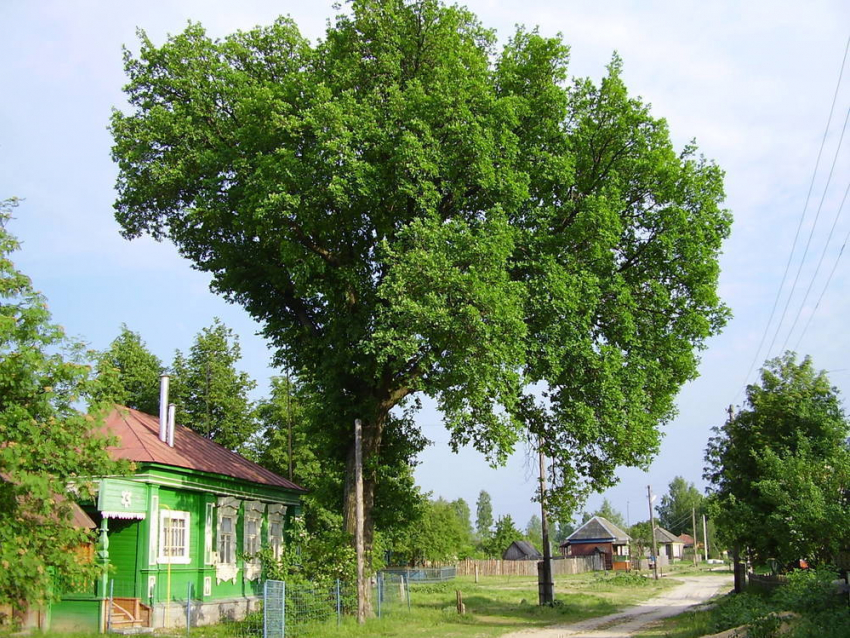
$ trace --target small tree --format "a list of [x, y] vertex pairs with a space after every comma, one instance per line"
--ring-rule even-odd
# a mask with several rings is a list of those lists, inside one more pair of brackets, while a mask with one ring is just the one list
[[177, 407], [177, 421], [210, 439], [234, 451], [246, 451], [245, 446], [258, 429], [254, 407], [248, 393], [257, 386], [247, 373], [238, 371], [235, 366], [241, 358], [241, 352], [237, 336], [216, 317], [211, 327], [202, 329], [196, 338], [187, 358], [177, 350], [172, 367], [175, 376], [171, 395]]
[[652, 529], [649, 521], [645, 521], [636, 523], [629, 528], [629, 535], [632, 539], [630, 554], [633, 556], [642, 557], [647, 554], [646, 550], [652, 547]]
[[476, 530], [481, 540], [487, 539], [492, 534], [493, 520], [493, 513], [491, 497], [485, 490], [481, 490], [478, 497], [476, 505]]
[[494, 558], [501, 558], [506, 549], [515, 541], [522, 540], [523, 535], [516, 526], [510, 515], [506, 515], [496, 520], [494, 532], [491, 537], [484, 543], [484, 547], [487, 554]]
[[850, 427], [843, 411], [837, 389], [831, 386], [825, 372], [816, 372], [809, 356], [798, 363], [793, 352], [769, 361], [762, 368], [760, 383], [748, 386], [746, 406], [716, 430], [707, 448], [705, 478], [712, 484], [709, 509], [724, 540], [742, 549], [748, 548], [758, 561], [774, 557], [787, 564], [802, 557], [822, 564], [834, 560], [839, 551], [850, 546], [850, 528], [846, 525], [850, 508], [850, 456], [847, 445]]
[[542, 523], [540, 516], [533, 514], [527, 524], [525, 530], [525, 538], [541, 551], [543, 550]]
[[626, 523], [621, 513], [614, 508], [607, 498], [604, 498], [601, 506], [593, 514], [593, 515], [602, 517], [621, 528], [622, 529], [626, 529]]
[[0, 606], [9, 604], [18, 609], [55, 599], [65, 586], [80, 585], [93, 576], [95, 567], [76, 550], [93, 540], [89, 530], [75, 528], [71, 522], [72, 504], [79, 495], [91, 495], [88, 477], [116, 473], [124, 467], [110, 461], [105, 448], [107, 441], [99, 432], [101, 405], [92, 405], [88, 414], [79, 411], [80, 403], [104, 393], [91, 373], [88, 357], [80, 344], [70, 341], [52, 321], [44, 298], [34, 290], [30, 279], [15, 269], [9, 255], [20, 246], [6, 228], [17, 200], [0, 201]]
[[697, 516], [701, 516], [703, 512], [703, 505], [704, 497], [693, 483], [689, 483], [682, 476], [676, 476], [669, 485], [667, 494], [662, 496], [659, 505], [655, 507], [658, 514], [658, 524], [675, 535], [680, 535], [684, 533], [692, 533], [692, 515], [695, 511]]
[[159, 379], [164, 370], [162, 363], [154, 354], [150, 352], [139, 334], [130, 330], [126, 325], [122, 323], [120, 335], [111, 343], [109, 348], [98, 357], [97, 373], [104, 387], [104, 398], [125, 406], [139, 410], [148, 414], [158, 414], [159, 406]]

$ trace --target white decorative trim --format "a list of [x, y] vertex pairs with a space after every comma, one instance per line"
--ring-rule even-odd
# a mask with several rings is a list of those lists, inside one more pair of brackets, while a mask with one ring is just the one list
[[132, 520], [144, 520], [146, 517], [146, 513], [142, 512], [138, 513], [133, 512], [113, 511], [102, 511], [101, 514], [103, 518], [108, 518]]

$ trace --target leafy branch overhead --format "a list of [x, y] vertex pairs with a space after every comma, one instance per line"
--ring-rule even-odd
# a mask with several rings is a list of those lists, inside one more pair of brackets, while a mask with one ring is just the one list
[[[349, 463], [353, 418], [363, 418], [368, 531], [381, 462], [391, 410], [421, 393], [436, 398], [455, 445], [472, 445], [497, 463], [528, 431], [544, 436], [547, 454], [554, 459], [556, 505], [573, 506], [589, 490], [611, 485], [617, 465], [645, 464], [659, 445], [658, 425], [673, 416], [675, 392], [697, 373], [698, 352], [729, 316], [717, 295], [718, 255], [731, 221], [723, 202], [722, 170], [689, 148], [674, 150], [665, 121], [652, 116], [647, 105], [627, 93], [617, 57], [600, 83], [568, 78], [569, 48], [560, 40], [520, 28], [500, 51], [495, 36], [465, 9], [433, 1], [357, 0], [330, 24], [325, 39], [311, 45], [289, 19], [214, 41], [197, 23], [158, 46], [141, 33], [141, 51], [125, 54], [130, 110], [112, 114], [113, 155], [119, 167], [116, 215], [126, 237], [168, 238], [200, 269], [211, 274], [214, 289], [248, 309], [276, 349], [276, 360], [316, 388], [328, 408], [327, 429], [345, 444], [338, 460]], [[354, 505], [348, 481], [345, 502], [348, 521]], [[544, 399], [527, 390], [545, 387]]]

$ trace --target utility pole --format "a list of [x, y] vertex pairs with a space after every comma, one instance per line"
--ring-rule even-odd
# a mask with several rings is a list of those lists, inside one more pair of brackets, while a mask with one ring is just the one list
[[707, 534], [706, 518], [704, 514], [702, 516], [703, 529], [704, 539], [704, 545], [705, 557], [706, 563], [709, 559], [709, 548]]
[[658, 565], [659, 559], [657, 549], [657, 543], [655, 533], [655, 526], [653, 508], [652, 506], [653, 498], [651, 490], [651, 486], [647, 486], [648, 499], [650, 519], [652, 544], [654, 560], [654, 578], [658, 581]]
[[288, 374], [286, 377], [287, 389], [287, 416], [288, 438], [288, 466], [289, 480], [293, 481], [293, 466], [292, 443], [292, 413], [291, 415], [292, 383], [291, 378]]
[[542, 563], [538, 563], [539, 599], [539, 605], [551, 605], [554, 601], [554, 586], [552, 574], [552, 560], [549, 540], [548, 523], [546, 504], [546, 471], [542, 437], [538, 437], [540, 481], [541, 523], [542, 531], [543, 557]]
[[355, 536], [357, 583], [357, 619], [359, 624], [365, 624], [366, 608], [366, 594], [364, 548], [364, 522], [363, 489], [362, 446], [362, 425], [360, 419], [355, 419]]
[[693, 557], [694, 565], [696, 568], [698, 563], [697, 558], [698, 551], [697, 546], [697, 530], [695, 514], [695, 508], [692, 508], [692, 512], [693, 538]]

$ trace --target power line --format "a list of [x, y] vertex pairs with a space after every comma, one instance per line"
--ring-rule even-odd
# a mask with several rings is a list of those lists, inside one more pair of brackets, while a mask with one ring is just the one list
[[744, 384], [737, 392], [731, 403], [735, 402], [746, 384], [758, 359], [768, 333], [775, 314], [793, 257], [808, 205], [813, 188], [823, 150], [825, 145], [841, 83], [848, 53], [850, 49], [850, 37], [848, 37], [841, 65], [837, 84], [830, 109], [825, 130], [822, 139], [804, 206], [795, 234], [792, 246], [770, 315], [757, 349], [754, 355], [744, 380]]
[[[779, 333], [787, 311], [794, 293], [814, 235], [825, 198], [828, 191], [841, 148], [848, 123], [850, 119], [850, 107], [847, 112], [833, 159], [821, 199], [818, 206], [813, 224], [810, 230], [804, 250], [787, 300], [780, 320], [768, 351], [769, 356], [776, 338]], [[783, 343], [783, 350], [785, 345], [790, 337], [790, 330], [788, 335]]]
[[[835, 216], [825, 244], [817, 264], [802, 301], [787, 335], [782, 347], [782, 351], [785, 351], [787, 343], [791, 337], [804, 308], [814, 284], [826, 254], [837, 224], [842, 212], [850, 190], [850, 181], [845, 191]], [[795, 348], [795, 351], [799, 344], [799, 339]], [[847, 114], [850, 115], [850, 109]]]
[[841, 257], [847, 244], [848, 240], [850, 240], [850, 231], [848, 231], [841, 248], [819, 297], [817, 302], [805, 325], [796, 345], [795, 346], [795, 350], [799, 348], [800, 343], [805, 335], [812, 320], [817, 311], [829, 285], [836, 270]]

